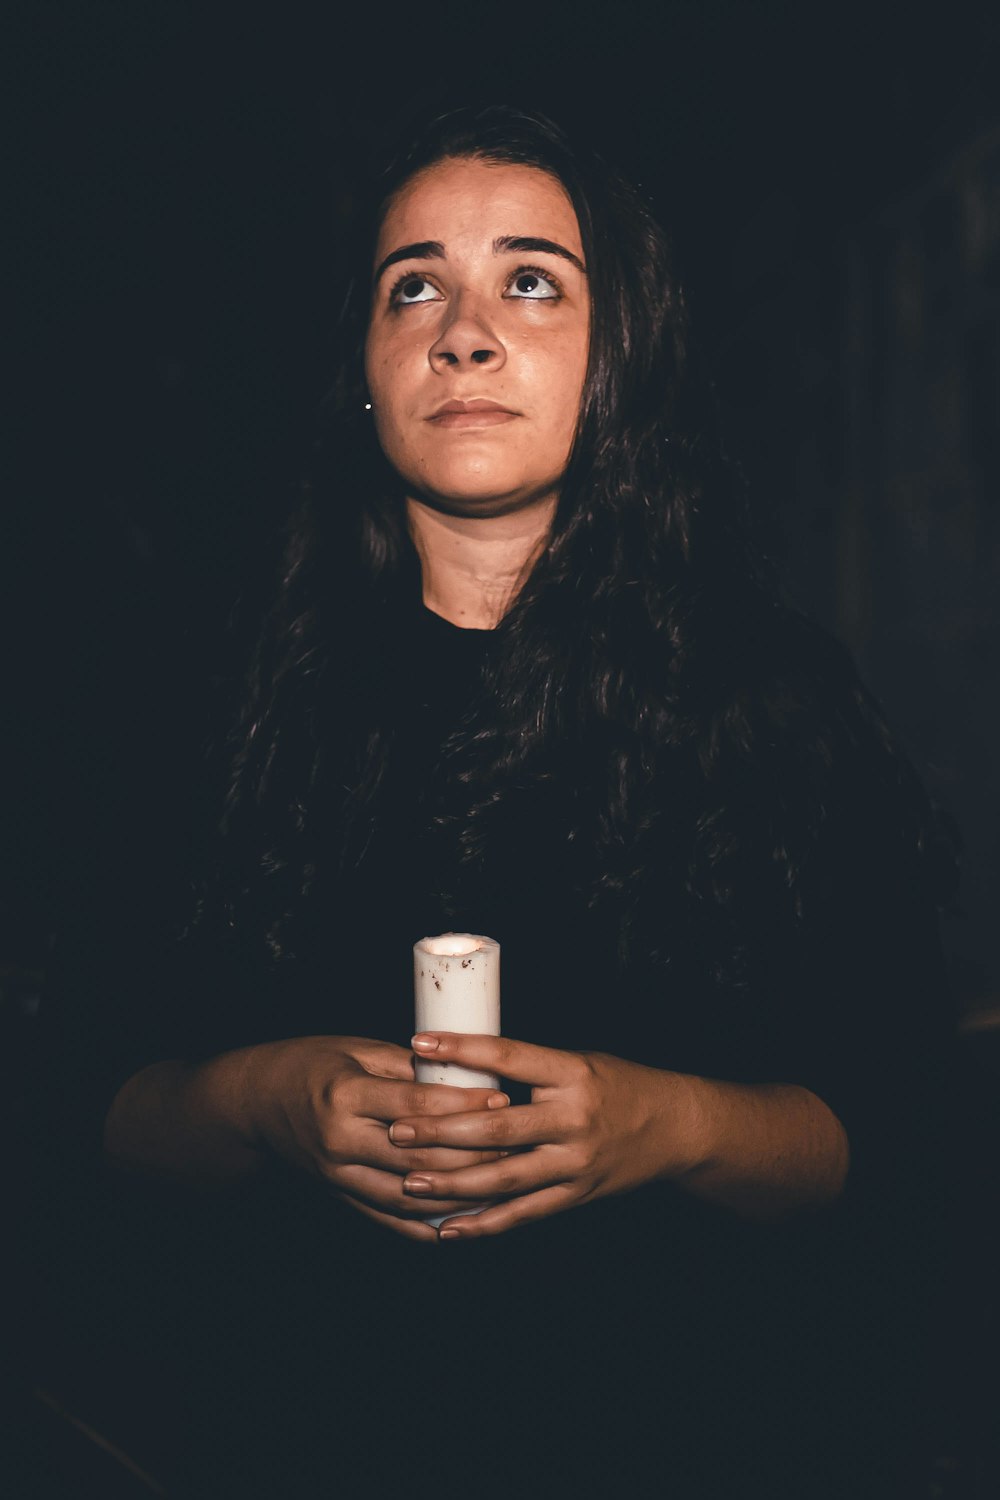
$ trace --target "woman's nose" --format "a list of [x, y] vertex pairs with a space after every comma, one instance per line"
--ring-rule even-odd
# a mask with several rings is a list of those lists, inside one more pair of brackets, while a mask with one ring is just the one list
[[464, 300], [455, 306], [454, 315], [448, 320], [429, 350], [429, 359], [433, 368], [439, 372], [449, 368], [467, 365], [500, 368], [506, 361], [506, 349], [488, 323], [469, 303]]

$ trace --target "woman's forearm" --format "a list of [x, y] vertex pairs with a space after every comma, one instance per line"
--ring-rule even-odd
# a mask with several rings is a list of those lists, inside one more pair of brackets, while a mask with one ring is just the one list
[[266, 1155], [252, 1144], [247, 1105], [252, 1048], [229, 1052], [200, 1063], [173, 1060], [154, 1063], [130, 1077], [113, 1100], [104, 1125], [105, 1159], [120, 1169], [210, 1184], [236, 1182], [256, 1174]]
[[[670, 1179], [687, 1191], [730, 1208], [748, 1218], [777, 1219], [800, 1208], [818, 1207], [837, 1199], [846, 1181], [850, 1156], [848, 1139], [842, 1124], [822, 1100], [802, 1086], [780, 1084], [748, 1085], [683, 1075], [670, 1075], [675, 1085], [681, 1081], [684, 1099], [681, 1117], [690, 1164], [679, 1173], [669, 1172]], [[677, 1135], [664, 1155], [676, 1160]], [[675, 1093], [671, 1113], [677, 1122]]]

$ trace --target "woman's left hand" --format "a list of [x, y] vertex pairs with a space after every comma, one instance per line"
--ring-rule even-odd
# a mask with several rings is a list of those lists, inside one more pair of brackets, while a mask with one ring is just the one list
[[603, 1196], [629, 1191], [646, 1182], [681, 1174], [694, 1166], [692, 1102], [686, 1077], [600, 1053], [562, 1051], [499, 1037], [437, 1032], [421, 1034], [412, 1040], [416, 1055], [492, 1072], [532, 1086], [530, 1104], [495, 1110], [400, 1119], [390, 1128], [390, 1140], [408, 1149], [442, 1146], [511, 1152], [505, 1159], [483, 1165], [409, 1174], [401, 1186], [415, 1197], [496, 1200], [493, 1206], [477, 1214], [444, 1220], [441, 1236], [469, 1238], [498, 1233]]

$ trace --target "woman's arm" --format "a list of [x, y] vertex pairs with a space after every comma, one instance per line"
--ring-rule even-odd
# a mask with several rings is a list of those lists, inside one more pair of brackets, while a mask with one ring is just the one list
[[[770, 1219], [802, 1207], [819, 1206], [837, 1199], [846, 1182], [850, 1157], [848, 1137], [842, 1124], [825, 1103], [803, 1086], [780, 1084], [751, 1085], [666, 1074], [665, 1094], [674, 1100], [663, 1112], [663, 1120], [685, 1118], [691, 1165], [680, 1171], [668, 1169], [666, 1174], [682, 1188], [750, 1218]], [[675, 1148], [665, 1142], [660, 1152], [668, 1163], [676, 1156]], [[676, 1102], [678, 1086], [687, 1099], [683, 1105]]]
[[111, 1165], [127, 1171], [169, 1176], [207, 1184], [233, 1183], [256, 1175], [266, 1158], [253, 1139], [248, 1094], [248, 1079], [255, 1048], [242, 1048], [199, 1063], [171, 1060], [151, 1064], [130, 1077], [115, 1096], [104, 1124], [104, 1155]]
[[513, 1154], [493, 1165], [407, 1174], [404, 1192], [504, 1200], [479, 1215], [446, 1223], [441, 1229], [465, 1236], [495, 1233], [602, 1196], [630, 1191], [652, 1181], [667, 1181], [749, 1218], [771, 1219], [834, 1200], [843, 1188], [850, 1158], [846, 1132], [827, 1106], [805, 1087], [783, 1084], [749, 1085], [721, 1082], [657, 1069], [601, 1053], [566, 1052], [502, 1038], [438, 1033], [414, 1039], [414, 1049], [532, 1085], [532, 1103], [497, 1112], [495, 1117], [455, 1116], [447, 1120], [410, 1118], [394, 1123], [389, 1138], [408, 1149], [431, 1145], [495, 1147]]
[[427, 1215], [452, 1213], [468, 1205], [449, 1196], [424, 1204], [402, 1193], [401, 1180], [408, 1170], [436, 1170], [496, 1161], [496, 1152], [442, 1149], [400, 1153], [388, 1140], [387, 1123], [402, 1114], [502, 1110], [510, 1101], [493, 1090], [416, 1083], [411, 1054], [402, 1047], [358, 1037], [309, 1036], [240, 1048], [197, 1063], [173, 1060], [155, 1063], [134, 1074], [117, 1093], [105, 1121], [104, 1144], [107, 1161], [122, 1169], [211, 1187], [251, 1179], [269, 1161], [281, 1160], [304, 1172], [371, 1218], [407, 1237], [435, 1241], [435, 1232], [422, 1221]]

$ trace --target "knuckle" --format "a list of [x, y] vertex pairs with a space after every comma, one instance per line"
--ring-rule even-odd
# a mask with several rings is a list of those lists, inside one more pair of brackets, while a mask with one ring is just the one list
[[338, 1132], [331, 1128], [326, 1128], [320, 1132], [319, 1144], [323, 1159], [332, 1166], [338, 1166], [344, 1157]]
[[579, 1083], [588, 1083], [595, 1075], [595, 1068], [592, 1060], [588, 1055], [581, 1053], [572, 1054], [574, 1059], [573, 1070], [575, 1080]]
[[405, 1200], [399, 1205], [393, 1205], [393, 1213], [409, 1221], [422, 1220], [428, 1216], [428, 1210], [425, 1204]]
[[358, 1100], [360, 1080], [351, 1075], [328, 1080], [323, 1090], [324, 1101], [331, 1111], [339, 1109], [354, 1113]]
[[593, 1166], [593, 1155], [584, 1145], [580, 1144], [568, 1154], [568, 1163], [574, 1176], [587, 1175]]
[[509, 1207], [510, 1217], [506, 1227], [515, 1230], [520, 1228], [530, 1221], [531, 1211], [524, 1200], [515, 1197], [511, 1201]]
[[497, 1040], [497, 1045], [498, 1055], [501, 1066], [501, 1071], [503, 1071], [503, 1066], [512, 1062], [514, 1051], [514, 1042], [509, 1038], [501, 1036]]

